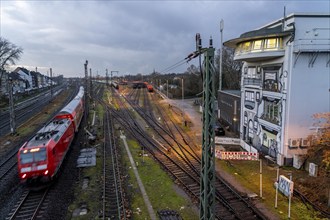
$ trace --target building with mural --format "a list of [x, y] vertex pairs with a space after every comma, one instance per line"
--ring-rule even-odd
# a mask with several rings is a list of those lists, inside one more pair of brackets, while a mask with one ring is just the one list
[[273, 158], [280, 165], [291, 165], [294, 158], [306, 154], [310, 143], [309, 137], [315, 131], [313, 114], [326, 112], [330, 111], [329, 83], [330, 67], [330, 14], [298, 14], [294, 13], [272, 22], [260, 28], [244, 33], [238, 38], [227, 41], [223, 45], [236, 49], [234, 59], [243, 61], [241, 84], [241, 103], [240, 130], [241, 146], [248, 151], [261, 152]]

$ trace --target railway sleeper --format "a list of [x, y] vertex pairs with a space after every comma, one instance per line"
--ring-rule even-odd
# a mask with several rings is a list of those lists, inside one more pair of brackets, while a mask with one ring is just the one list
[[241, 201], [238, 197], [230, 193], [226, 192], [221, 192], [219, 193], [221, 197], [225, 199], [226, 201], [230, 201], [234, 200]]
[[188, 183], [187, 187], [188, 189], [195, 192], [196, 191], [200, 191], [200, 186], [195, 184], [191, 184], [189, 185]]

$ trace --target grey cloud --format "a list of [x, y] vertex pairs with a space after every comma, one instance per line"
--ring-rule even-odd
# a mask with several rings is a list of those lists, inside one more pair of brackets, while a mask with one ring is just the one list
[[[52, 66], [54, 71], [69, 76], [83, 73], [83, 64], [87, 58], [94, 72], [98, 71], [103, 74], [106, 68], [119, 71], [123, 74], [128, 73], [150, 73], [154, 69], [161, 70], [179, 61], [195, 49], [194, 35], [199, 32], [203, 39], [203, 45], [207, 46], [209, 37], [212, 36], [216, 49], [220, 44], [220, 39], [219, 23], [222, 18], [225, 22], [224, 40], [238, 37], [243, 33], [259, 27], [283, 16], [283, 6], [287, 7], [287, 14], [294, 12], [329, 12], [329, 2], [323, 1], [263, 1], [41, 1], [27, 1], [1, 2], [1, 35], [17, 45], [23, 47], [24, 53], [19, 64], [30, 66]], [[182, 72], [189, 66], [184, 65], [173, 71]]]

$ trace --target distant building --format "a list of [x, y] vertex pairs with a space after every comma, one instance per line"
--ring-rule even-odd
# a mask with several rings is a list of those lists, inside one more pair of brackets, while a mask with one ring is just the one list
[[21, 79], [25, 81], [25, 87], [23, 93], [26, 90], [31, 90], [32, 88], [32, 75], [31, 75], [29, 70], [26, 69], [21, 67], [17, 67], [13, 72], [15, 72], [20, 75], [19, 76]]
[[258, 151], [273, 157], [279, 165], [292, 165], [293, 157], [305, 154], [310, 143], [307, 137], [312, 134], [313, 122], [313, 114], [330, 111], [329, 102], [330, 42], [330, 14], [291, 14], [283, 18], [272, 22], [258, 29], [243, 34], [238, 38], [227, 41], [223, 44], [236, 49], [234, 59], [244, 62], [242, 71], [241, 90], [241, 121], [240, 128], [241, 146], [247, 150]]
[[32, 77], [32, 88], [35, 89], [39, 88], [38, 74], [40, 74], [40, 73], [33, 71], [30, 72], [30, 73]]
[[227, 128], [227, 130], [229, 130], [238, 136], [240, 135], [240, 114], [241, 104], [240, 106], [241, 100], [241, 91], [239, 90], [220, 90], [222, 91], [218, 91], [218, 110], [219, 108], [218, 115], [219, 113], [218, 118], [221, 124]]
[[12, 72], [10, 73], [9, 74], [9, 79], [12, 80], [12, 88], [13, 94], [20, 93], [24, 93], [28, 82], [27, 80], [22, 78], [20, 74], [16, 72]]
[[6, 94], [7, 92], [7, 82], [8, 74], [5, 70], [1, 70], [0, 68], [0, 95], [2, 94]]
[[17, 67], [13, 72], [9, 73], [8, 74], [5, 70], [4, 73], [0, 75], [0, 95], [7, 94], [8, 94], [8, 84], [7, 79], [8, 75], [12, 80], [13, 86], [13, 92], [14, 94], [28, 92], [32, 90], [49, 87], [51, 84], [56, 85], [63, 83], [64, 79], [62, 74], [52, 79], [49, 77], [40, 73], [41, 72], [30, 71], [22, 67]]

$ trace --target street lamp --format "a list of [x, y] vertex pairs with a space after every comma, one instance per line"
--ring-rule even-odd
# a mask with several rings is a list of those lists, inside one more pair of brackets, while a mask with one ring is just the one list
[[219, 70], [219, 91], [221, 91], [222, 87], [222, 64], [223, 48], [223, 35], [224, 23], [223, 19], [221, 19], [220, 24], [220, 35], [221, 33], [220, 40], [220, 53]]

